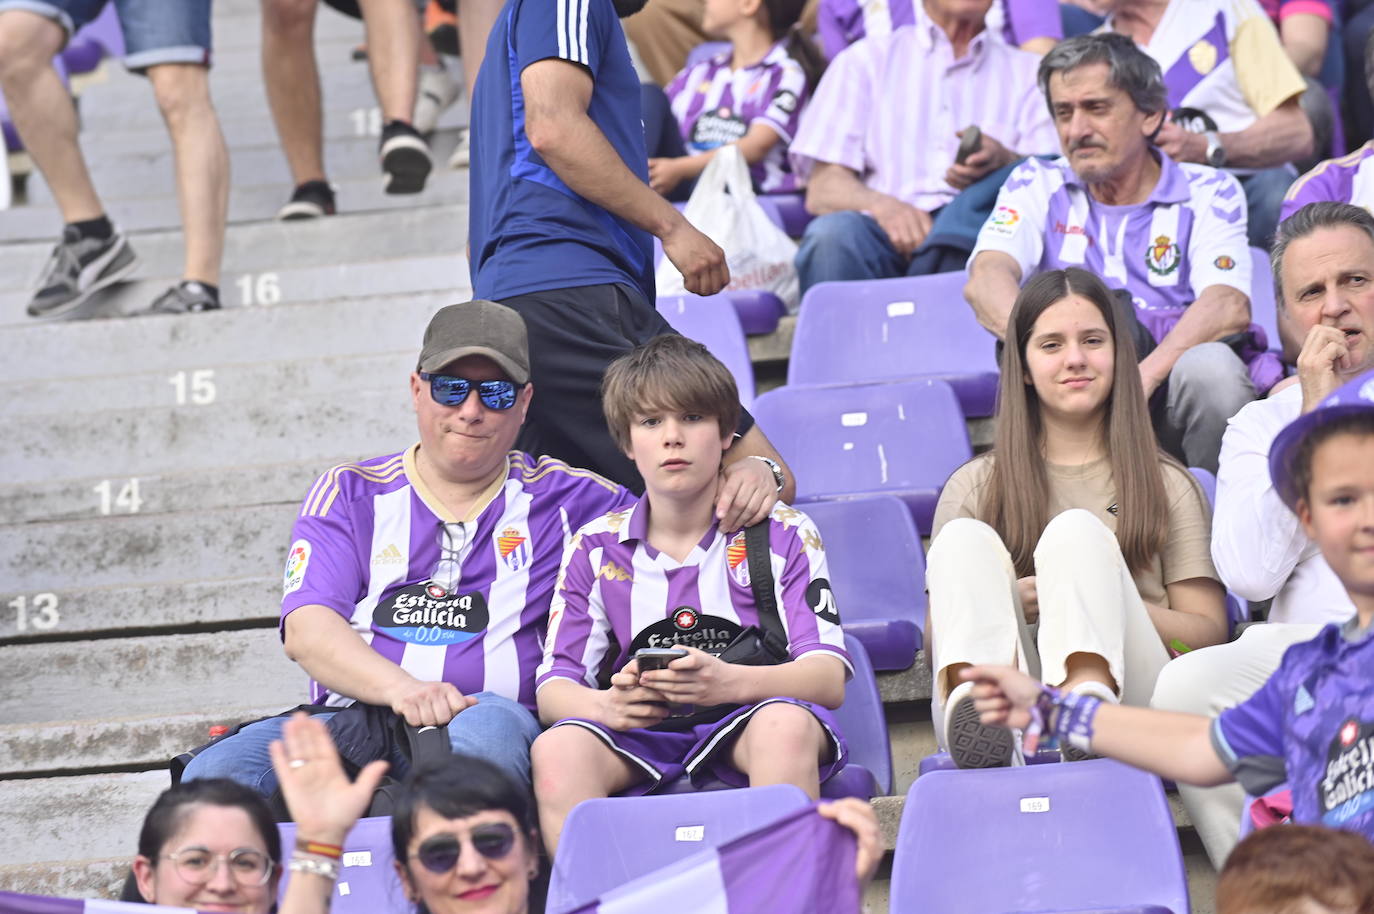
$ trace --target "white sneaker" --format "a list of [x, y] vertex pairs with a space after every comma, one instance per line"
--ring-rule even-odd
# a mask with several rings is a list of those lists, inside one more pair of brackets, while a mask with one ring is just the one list
[[1024, 764], [1017, 732], [1009, 728], [982, 724], [971, 693], [975, 683], [966, 680], [952, 690], [945, 703], [944, 728], [944, 745], [958, 768], [978, 768], [1005, 767]]
[[448, 162], [449, 168], [454, 169], [467, 168], [470, 164], [469, 128], [463, 128], [460, 132], [457, 145]]
[[429, 134], [433, 132], [442, 113], [454, 104], [461, 93], [459, 86], [444, 68], [421, 67], [419, 75], [417, 99], [414, 107], [413, 124], [416, 130], [423, 134]]

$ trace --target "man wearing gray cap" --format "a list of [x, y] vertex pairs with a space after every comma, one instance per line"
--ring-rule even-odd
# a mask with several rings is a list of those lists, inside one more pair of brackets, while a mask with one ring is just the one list
[[[578, 527], [634, 499], [626, 490], [594, 473], [511, 449], [533, 398], [525, 323], [516, 312], [495, 302], [477, 301], [442, 308], [430, 322], [410, 387], [419, 426], [419, 443], [389, 456], [332, 467], [311, 486], [294, 527], [284, 575], [281, 628], [287, 653], [311, 675], [311, 703], [327, 708], [335, 732], [358, 713], [334, 720], [333, 711], [356, 704], [389, 709], [413, 726], [446, 725], [455, 751], [490, 759], [518, 778], [529, 778], [528, 746], [540, 730], [534, 716], [534, 680], [549, 606], [563, 550]], [[280, 716], [251, 724], [200, 752], [186, 767], [184, 778], [231, 777], [270, 796], [277, 786], [267, 750], [284, 721]], [[744, 487], [727, 507], [725, 527], [766, 517], [777, 497], [773, 487]], [[403, 776], [408, 760], [393, 752], [392, 774]]]

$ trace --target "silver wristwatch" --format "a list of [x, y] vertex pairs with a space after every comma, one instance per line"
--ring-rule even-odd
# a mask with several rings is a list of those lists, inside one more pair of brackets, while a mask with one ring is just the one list
[[1206, 154], [1207, 164], [1215, 168], [1220, 168], [1225, 165], [1227, 158], [1227, 153], [1220, 140], [1219, 134], [1215, 131], [1206, 131], [1204, 135], [1207, 141]]
[[786, 477], [780, 465], [775, 461], [765, 456], [759, 455], [748, 455], [753, 459], [761, 461], [767, 465], [771, 471], [776, 485], [776, 491], [781, 494], [786, 482]]

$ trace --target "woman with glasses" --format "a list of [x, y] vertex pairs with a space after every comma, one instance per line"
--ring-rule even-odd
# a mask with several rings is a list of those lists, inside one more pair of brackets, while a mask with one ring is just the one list
[[[273, 909], [283, 868], [280, 836], [272, 814], [262, 795], [227, 778], [186, 781], [164, 792], [154, 803], [143, 823], [132, 871], [141, 899], [154, 904], [210, 911], [237, 911], [246, 914], [266, 914]], [[281, 739], [271, 745], [273, 764], [297, 828], [296, 846], [286, 867], [292, 873], [279, 914], [326, 914], [334, 888], [345, 835], [366, 808], [387, 766], [384, 762], [371, 763], [350, 783], [324, 725], [301, 713], [284, 724]]]

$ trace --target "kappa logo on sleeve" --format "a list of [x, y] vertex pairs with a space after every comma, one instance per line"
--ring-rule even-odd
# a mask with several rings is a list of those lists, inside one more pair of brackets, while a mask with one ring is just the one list
[[815, 614], [819, 618], [836, 625], [840, 625], [840, 618], [832, 590], [827, 579], [823, 578], [815, 578], [809, 585], [806, 592], [806, 599], [809, 606]]
[[311, 545], [307, 540], [299, 539], [292, 544], [289, 551], [284, 573], [283, 590], [283, 596], [289, 595], [299, 589], [303, 584], [311, 553]]

